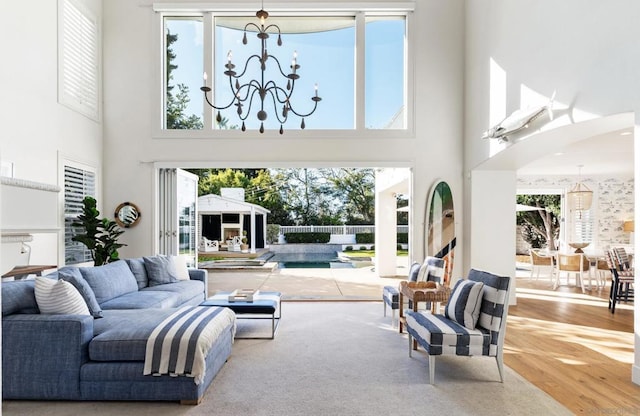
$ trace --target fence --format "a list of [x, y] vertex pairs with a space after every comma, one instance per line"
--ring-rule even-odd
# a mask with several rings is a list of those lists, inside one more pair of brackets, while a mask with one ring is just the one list
[[[280, 226], [280, 234], [284, 234], [292, 232], [296, 232], [300, 233], [307, 232], [322, 232], [337, 235], [341, 235], [365, 233], [375, 233], [375, 225], [311, 225], [307, 226]], [[397, 225], [397, 233], [408, 233], [408, 225]]]

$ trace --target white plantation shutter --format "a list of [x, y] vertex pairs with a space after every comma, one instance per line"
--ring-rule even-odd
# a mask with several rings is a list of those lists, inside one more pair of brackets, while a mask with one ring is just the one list
[[59, 19], [59, 63], [58, 98], [59, 102], [97, 121], [99, 117], [99, 28], [97, 18], [87, 11], [78, 7], [73, 0], [62, 0]]
[[70, 224], [82, 213], [83, 200], [85, 196], [95, 196], [96, 191], [95, 180], [95, 171], [85, 169], [73, 166], [65, 165], [64, 170], [64, 208], [65, 230], [65, 264], [74, 264], [92, 261], [90, 253], [84, 245], [78, 242], [72, 241], [74, 235], [74, 231]]

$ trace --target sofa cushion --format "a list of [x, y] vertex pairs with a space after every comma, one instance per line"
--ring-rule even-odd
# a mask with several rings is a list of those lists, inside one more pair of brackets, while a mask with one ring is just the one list
[[146, 352], [146, 343], [149, 336], [158, 324], [176, 311], [172, 308], [165, 309], [155, 309], [142, 312], [138, 310], [105, 310], [103, 319], [96, 320], [94, 324], [94, 337], [89, 344], [89, 356], [91, 360], [98, 361], [144, 361]]
[[88, 308], [84, 300], [76, 288], [70, 283], [64, 280], [56, 280], [45, 277], [37, 276], [35, 283], [35, 295], [41, 314], [61, 314], [84, 315], [90, 315]]
[[457, 281], [452, 291], [448, 302], [445, 309], [445, 316], [468, 329], [474, 329], [479, 319], [484, 283], [461, 279]]
[[2, 301], [2, 316], [20, 313], [24, 313], [35, 314], [39, 313], [37, 302], [35, 296], [34, 288], [35, 280], [21, 280], [19, 281], [9, 281], [1, 283]]
[[102, 310], [96, 299], [95, 294], [89, 284], [83, 277], [78, 267], [67, 266], [58, 270], [58, 277], [72, 284], [78, 291], [83, 298], [88, 308], [90, 313], [94, 318], [98, 318], [102, 317]]
[[164, 284], [179, 282], [175, 268], [175, 265], [169, 256], [157, 255], [158, 256], [143, 257], [147, 274], [149, 278], [149, 286], [163, 285]]
[[152, 292], [135, 291], [112, 299], [101, 304], [101, 308], [104, 310], [123, 309], [135, 309], [158, 308], [172, 308], [180, 305], [179, 298], [177, 294], [168, 291]]
[[136, 279], [126, 262], [123, 260], [119, 260], [102, 266], [80, 268], [82, 275], [94, 291], [97, 302], [101, 305], [105, 302], [125, 294], [138, 291], [138, 287]]
[[204, 283], [196, 280], [181, 280], [181, 281], [171, 284], [152, 286], [142, 289], [141, 292], [167, 292], [174, 293], [178, 298], [178, 306], [186, 303], [194, 298], [199, 298], [200, 301], [204, 301], [205, 297], [204, 293]]
[[141, 257], [139, 258], [134, 258], [125, 260], [136, 279], [139, 290], [149, 285], [149, 281], [144, 263], [144, 259]]

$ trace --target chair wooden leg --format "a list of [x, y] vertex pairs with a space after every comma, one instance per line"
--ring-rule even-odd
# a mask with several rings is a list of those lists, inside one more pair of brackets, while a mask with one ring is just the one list
[[435, 356], [431, 355], [429, 355], [429, 370], [430, 384], [432, 385], [434, 384], [435, 374]]

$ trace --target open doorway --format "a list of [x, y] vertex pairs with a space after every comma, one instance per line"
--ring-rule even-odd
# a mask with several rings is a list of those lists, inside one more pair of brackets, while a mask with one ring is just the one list
[[[411, 170], [407, 168], [328, 168], [322, 167], [300, 168], [183, 168], [198, 177], [197, 221], [195, 234], [198, 247], [198, 267], [216, 271], [247, 270], [272, 272], [273, 268], [288, 270], [277, 273], [297, 274], [294, 269], [341, 269], [342, 278], [347, 267], [360, 274], [358, 279], [376, 277], [380, 275], [380, 250], [393, 250], [393, 277], [405, 275], [398, 267], [403, 268], [410, 258], [411, 194], [409, 187]], [[389, 206], [382, 206], [382, 210], [394, 213], [389, 221], [380, 221], [375, 211], [380, 211], [380, 194], [390, 194]], [[379, 186], [378, 177], [390, 169], [395, 173], [385, 186]], [[356, 295], [360, 295], [354, 281], [340, 283], [352, 285]], [[384, 236], [382, 245], [375, 239]], [[382, 289], [375, 289], [377, 299]]]
[[[537, 277], [540, 273], [539, 263], [546, 263], [558, 250], [564, 230], [563, 225], [563, 208], [562, 203], [564, 195], [562, 190], [556, 189], [518, 189], [516, 197], [516, 276], [520, 272], [533, 274], [537, 267]], [[546, 271], [551, 272], [554, 267], [549, 267]]]

